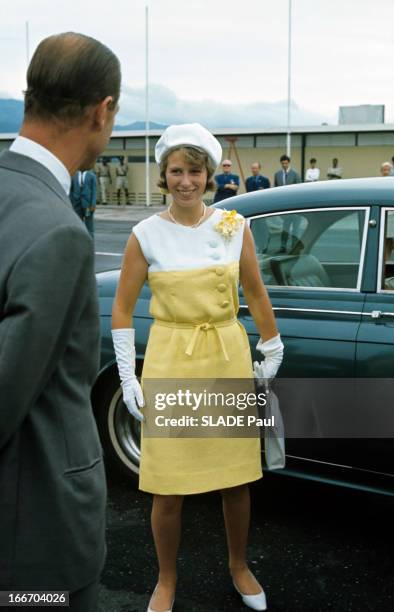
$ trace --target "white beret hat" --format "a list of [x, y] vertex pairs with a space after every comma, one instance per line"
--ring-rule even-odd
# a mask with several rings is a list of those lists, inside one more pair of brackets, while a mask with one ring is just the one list
[[155, 158], [158, 165], [163, 158], [170, 150], [184, 146], [190, 146], [205, 151], [212, 161], [215, 168], [219, 165], [222, 155], [222, 148], [219, 142], [208, 130], [198, 123], [190, 123], [192, 124], [171, 125], [165, 130], [157, 143], [155, 149]]

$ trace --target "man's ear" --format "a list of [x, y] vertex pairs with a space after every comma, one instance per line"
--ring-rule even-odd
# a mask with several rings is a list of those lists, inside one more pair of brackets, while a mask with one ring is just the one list
[[93, 113], [93, 117], [92, 117], [94, 125], [100, 130], [104, 129], [108, 121], [108, 114], [113, 111], [114, 101], [112, 96], [108, 96], [93, 108]]

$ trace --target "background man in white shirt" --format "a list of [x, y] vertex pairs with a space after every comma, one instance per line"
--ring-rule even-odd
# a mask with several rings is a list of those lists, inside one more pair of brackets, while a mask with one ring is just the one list
[[306, 170], [305, 177], [305, 181], [308, 182], [314, 182], [319, 180], [320, 178], [320, 169], [316, 167], [317, 160], [315, 158], [311, 158], [310, 161], [310, 167]]

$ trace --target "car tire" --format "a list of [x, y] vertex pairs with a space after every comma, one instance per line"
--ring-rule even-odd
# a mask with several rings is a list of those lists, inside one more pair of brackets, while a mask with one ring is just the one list
[[138, 481], [140, 457], [140, 423], [130, 415], [122, 400], [122, 390], [116, 368], [114, 368], [99, 381], [94, 389], [92, 399], [96, 421], [104, 453], [105, 463], [108, 475], [116, 479], [129, 479], [136, 485]]

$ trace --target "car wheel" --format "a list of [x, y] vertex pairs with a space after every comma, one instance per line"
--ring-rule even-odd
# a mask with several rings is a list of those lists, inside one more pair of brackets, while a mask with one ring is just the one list
[[122, 400], [122, 389], [115, 369], [111, 374], [107, 375], [93, 394], [93, 402], [97, 424], [104, 452], [105, 464], [108, 472], [115, 477], [125, 476], [137, 483], [138, 479], [140, 458], [140, 439], [141, 431], [139, 422], [130, 415]]

